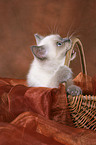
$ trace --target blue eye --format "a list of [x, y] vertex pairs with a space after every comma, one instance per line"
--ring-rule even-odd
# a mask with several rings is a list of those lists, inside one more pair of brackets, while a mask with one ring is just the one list
[[58, 43], [55, 45], [60, 46], [63, 44], [61, 42], [56, 42]]

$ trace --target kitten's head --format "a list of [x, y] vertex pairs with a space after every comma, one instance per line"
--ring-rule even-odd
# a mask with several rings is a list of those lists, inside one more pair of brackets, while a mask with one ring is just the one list
[[36, 34], [34, 35], [36, 40], [37, 44], [36, 46], [32, 46], [31, 48], [34, 56], [35, 58], [41, 60], [41, 61], [48, 60], [54, 60], [52, 61], [58, 60], [56, 61], [60, 60], [64, 63], [68, 50], [70, 50], [72, 44], [71, 39], [67, 38], [64, 38], [60, 37], [60, 35], [55, 34], [49, 35], [45, 37], [44, 37], [40, 35]]

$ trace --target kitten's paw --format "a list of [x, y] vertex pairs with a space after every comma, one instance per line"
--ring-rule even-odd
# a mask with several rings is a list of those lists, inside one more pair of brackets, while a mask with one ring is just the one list
[[81, 94], [82, 94], [82, 92], [81, 88], [75, 85], [72, 85], [68, 87], [67, 90], [68, 95], [77, 96]]

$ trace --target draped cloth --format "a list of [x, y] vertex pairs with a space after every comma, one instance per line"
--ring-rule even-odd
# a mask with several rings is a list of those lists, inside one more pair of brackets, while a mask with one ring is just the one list
[[[0, 145], [34, 145], [58, 145], [62, 144], [67, 145], [86, 145], [84, 144], [91, 145], [95, 145], [96, 143], [96, 133], [92, 127], [87, 129], [85, 129], [86, 127], [81, 128], [82, 126], [77, 125], [75, 119], [75, 124], [72, 115], [72, 110], [70, 110], [70, 106], [68, 105], [72, 104], [72, 98], [71, 97], [66, 95], [65, 85], [61, 84], [60, 84], [59, 88], [55, 88], [33, 87], [28, 87], [25, 80], [0, 78]], [[92, 77], [85, 75], [81, 73], [73, 80], [76, 85], [80, 86], [82, 90], [84, 95], [90, 95], [94, 96], [94, 103], [96, 100], [96, 76]], [[94, 106], [94, 112], [96, 115], [96, 106]], [[89, 107], [92, 106], [92, 103], [89, 103]], [[69, 101], [71, 100], [71, 104]]]

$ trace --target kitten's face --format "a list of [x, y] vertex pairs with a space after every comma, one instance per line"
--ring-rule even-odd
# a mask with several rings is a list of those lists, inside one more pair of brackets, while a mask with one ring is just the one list
[[68, 38], [62, 38], [58, 35], [51, 35], [44, 37], [41, 36], [37, 34], [35, 34], [36, 42], [37, 42], [37, 46], [32, 46], [32, 51], [36, 58], [40, 59], [41, 60], [46, 60], [44, 59], [51, 60], [60, 60], [65, 61], [67, 51], [71, 48], [72, 43], [70, 39]]

